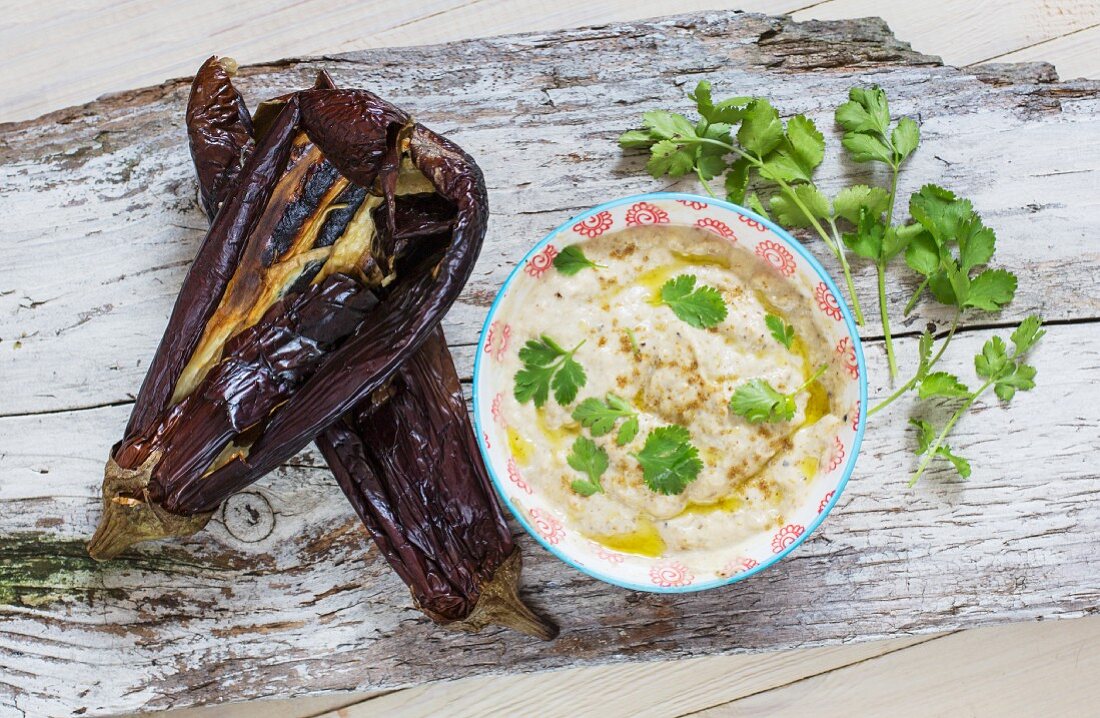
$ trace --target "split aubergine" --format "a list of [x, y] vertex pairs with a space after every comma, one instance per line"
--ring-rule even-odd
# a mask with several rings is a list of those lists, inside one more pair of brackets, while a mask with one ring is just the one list
[[[299, 92], [261, 104], [253, 119], [231, 83], [232, 62], [210, 58], [197, 75], [186, 115], [202, 202], [214, 224], [196, 263], [197, 268], [219, 225], [222, 207], [237, 207], [256, 154], [272, 147], [268, 139], [276, 131], [290, 147], [283, 174], [262, 173], [270, 188], [267, 203], [243, 238], [239, 222], [230, 224], [230, 236], [241, 245], [236, 264], [216, 254], [218, 305], [190, 313], [209, 316], [183, 369], [162, 360], [150, 370], [124, 439], [114, 450], [104, 483], [105, 520], [89, 549], [96, 557], [107, 558], [137, 540], [190, 533], [202, 527], [217, 503], [267, 469], [255, 469], [256, 445], [274, 414], [312, 378], [337, 348], [360, 340], [358, 326], [392, 307], [396, 287], [412, 272], [438, 272], [451, 242], [479, 243], [484, 229], [484, 191], [476, 165], [456, 148], [368, 93], [333, 95], [328, 106]], [[384, 389], [371, 392], [371, 377], [363, 378], [365, 398], [317, 440], [337, 477], [384, 554], [410, 588], [417, 605], [438, 623], [462, 630], [477, 630], [491, 622], [550, 639], [557, 629], [531, 613], [515, 594], [521, 559], [489, 485], [442, 332], [436, 327]], [[179, 373], [165, 409], [155, 414], [148, 407], [165, 403], [165, 366]], [[286, 111], [299, 104], [299, 132], [287, 131]], [[341, 117], [367, 134], [341, 133], [331, 123]], [[194, 274], [192, 269], [172, 319], [179, 317]], [[449, 304], [461, 282], [439, 292]], [[317, 90], [333, 90], [331, 79], [323, 72]], [[335, 164], [320, 147], [344, 154]], [[233, 472], [219, 471], [234, 461], [246, 465]], [[383, 368], [373, 380], [378, 387], [389, 373]], [[374, 179], [369, 188], [345, 178]], [[157, 357], [160, 361], [170, 338], [167, 334]], [[258, 308], [279, 297], [261, 316]]]

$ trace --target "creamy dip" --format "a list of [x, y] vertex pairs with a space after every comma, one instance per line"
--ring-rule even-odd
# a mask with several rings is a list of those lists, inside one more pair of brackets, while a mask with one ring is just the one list
[[[552, 269], [527, 287], [509, 313], [512, 341], [503, 369], [510, 378], [523, 367], [515, 349], [545, 334], [566, 348], [582, 344], [574, 356], [588, 376], [575, 401], [562, 407], [551, 396], [541, 408], [505, 393], [503, 410], [509, 421], [508, 444], [524, 475], [581, 533], [613, 550], [650, 556], [688, 555], [698, 565], [709, 565], [708, 555], [764, 531], [774, 531], [803, 500], [807, 487], [828, 458], [832, 439], [844, 419], [836, 413], [843, 371], [816, 323], [811, 289], [795, 279], [781, 277], [751, 253], [706, 231], [682, 227], [643, 226], [609, 233], [582, 244], [585, 256], [602, 266], [568, 276]], [[570, 487], [582, 475], [566, 462], [575, 438], [591, 434], [570, 416], [581, 400], [610, 393], [629, 401], [638, 412], [640, 431], [626, 446], [617, 446], [614, 433], [594, 439], [608, 454], [609, 466], [602, 476], [602, 492], [583, 497]], [[679, 495], [663, 495], [648, 488], [636, 457], [651, 429], [672, 424], [687, 427], [703, 468]], [[796, 390], [823, 364], [829, 366], [823, 375], [796, 396], [796, 413], [790, 422], [753, 424], [730, 412], [729, 401], [737, 387], [753, 379], [765, 379], [781, 393]], [[664, 282], [681, 274], [695, 275], [698, 283], [718, 289], [728, 308], [728, 316], [711, 330], [692, 327], [659, 300]], [[789, 350], [774, 338], [764, 322], [767, 314], [777, 315], [793, 326], [797, 337]]]

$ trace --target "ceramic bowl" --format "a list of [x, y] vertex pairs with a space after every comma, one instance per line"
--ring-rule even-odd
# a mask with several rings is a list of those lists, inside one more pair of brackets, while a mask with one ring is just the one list
[[[473, 414], [481, 451], [498, 495], [519, 522], [543, 547], [570, 565], [602, 581], [635, 590], [654, 592], [684, 592], [708, 589], [740, 581], [771, 566], [796, 549], [819, 526], [837, 502], [853, 470], [865, 428], [866, 374], [863, 352], [854, 321], [834, 281], [808, 250], [778, 225], [742, 207], [707, 197], [674, 193], [655, 193], [617, 199], [597, 206], [565, 222], [537, 243], [508, 276], [488, 313], [477, 348], [473, 385]], [[807, 311], [821, 312], [820, 322], [847, 380], [834, 405], [844, 409], [847, 420], [833, 440], [831, 455], [811, 480], [803, 502], [781, 528], [724, 548], [722, 570], [704, 569], [681, 559], [651, 558], [613, 551], [585, 537], [525, 479], [522, 468], [510, 454], [506, 437], [508, 418], [503, 412], [501, 398], [512, 389], [513, 378], [500, 369], [504, 353], [518, 350], [519, 341], [511, 332], [511, 321], [522, 312], [525, 290], [554, 270], [551, 262], [562, 247], [586, 241], [607, 232], [644, 224], [701, 227], [751, 252], [774, 271], [806, 287]]]

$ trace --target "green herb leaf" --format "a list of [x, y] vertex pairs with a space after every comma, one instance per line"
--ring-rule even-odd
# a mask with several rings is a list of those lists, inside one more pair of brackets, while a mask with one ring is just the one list
[[586, 384], [586, 375], [582, 366], [571, 357], [584, 342], [567, 351], [547, 335], [541, 335], [539, 339], [527, 341], [519, 352], [519, 357], [524, 366], [515, 375], [514, 397], [522, 404], [532, 400], [538, 408], [545, 404], [552, 388], [557, 402], [563, 405], [572, 402], [580, 388]]
[[604, 491], [599, 479], [607, 469], [609, 464], [608, 456], [605, 450], [586, 437], [578, 437], [574, 442], [567, 460], [569, 466], [587, 476], [587, 480], [574, 480], [571, 485], [572, 490], [583, 496], [590, 496], [595, 493]]
[[989, 311], [998, 310], [1013, 299], [1017, 286], [1017, 279], [1015, 275], [1003, 269], [988, 269], [972, 279], [969, 288], [962, 305], [966, 307], [973, 307]]
[[651, 156], [646, 166], [647, 170], [655, 179], [667, 174], [674, 177], [680, 177], [692, 171], [695, 159], [694, 149], [683, 145], [677, 141], [665, 139], [657, 142], [651, 147]]
[[636, 414], [626, 420], [620, 427], [616, 437], [616, 443], [620, 446], [624, 446], [632, 441], [636, 436], [639, 430], [639, 420]]
[[684, 274], [670, 280], [663, 285], [660, 293], [661, 301], [672, 309], [676, 316], [693, 327], [704, 329], [715, 326], [726, 318], [728, 311], [719, 291], [713, 287], [702, 285], [696, 288], [696, 276]]
[[[806, 184], [793, 186], [790, 190], [784, 189], [771, 199], [771, 206], [780, 224], [791, 227], [813, 227], [813, 219], [821, 219], [829, 217], [830, 213], [829, 201], [814, 185]], [[808, 213], [799, 206], [794, 197], [805, 206]]]
[[643, 124], [656, 139], [671, 139], [681, 137], [691, 137], [695, 135], [695, 127], [687, 118], [680, 114], [665, 111], [656, 110], [643, 113]]
[[865, 134], [846, 134], [842, 139], [842, 146], [849, 151], [853, 160], [860, 163], [874, 161], [891, 164], [894, 158], [893, 153], [881, 140], [873, 136]]
[[1011, 340], [1014, 345], [1014, 352], [1016, 356], [1021, 356], [1027, 352], [1046, 334], [1046, 330], [1041, 329], [1042, 319], [1034, 314], [1024, 319], [1011, 336]]
[[725, 180], [725, 187], [728, 201], [740, 205], [745, 204], [745, 196], [749, 182], [751, 164], [744, 158], [740, 158], [731, 164]]
[[878, 187], [870, 187], [866, 185], [855, 185], [841, 190], [833, 200], [833, 211], [838, 217], [842, 217], [854, 225], [859, 223], [862, 211], [866, 209], [874, 218], [880, 216], [887, 211], [890, 198], [889, 193]]
[[688, 484], [696, 479], [703, 466], [696, 447], [690, 443], [690, 434], [686, 428], [678, 425], [670, 425], [653, 429], [647, 436], [643, 447], [639, 452], [631, 454], [641, 465], [647, 486], [654, 492], [669, 495], [681, 494]]
[[795, 336], [795, 331], [793, 326], [787, 323], [780, 317], [770, 314], [765, 314], [765, 323], [773, 337], [788, 350], [790, 350]]
[[985, 342], [981, 353], [975, 356], [975, 371], [980, 378], [994, 379], [1003, 374], [1008, 365], [1009, 359], [1004, 341], [999, 336], [994, 336]]
[[742, 148], [758, 157], [762, 158], [778, 147], [783, 138], [783, 125], [776, 110], [767, 100], [757, 99], [749, 103], [745, 109], [741, 124], [737, 134], [737, 139]]
[[922, 419], [910, 418], [909, 423], [917, 428], [917, 432], [918, 445], [915, 453], [919, 456], [925, 454], [935, 439], [935, 431], [930, 423]]
[[761, 176], [768, 179], [792, 182], [811, 182], [813, 171], [823, 161], [825, 144], [824, 138], [811, 120], [803, 115], [796, 115], [788, 121], [787, 128], [779, 148], [768, 156], [760, 170]]
[[908, 158], [915, 150], [919, 144], [920, 136], [919, 126], [915, 121], [908, 117], [901, 117], [891, 134], [891, 140], [895, 151], [899, 156], [901, 160]]
[[586, 268], [598, 268], [602, 266], [588, 259], [579, 245], [569, 245], [561, 250], [555, 257], [553, 261], [553, 266], [560, 272], [568, 276], [574, 275]]
[[771, 216], [755, 192], [747, 196], [747, 205], [749, 209], [765, 218], [770, 220]]
[[884, 91], [878, 87], [870, 88], [853, 87], [849, 91], [849, 102], [840, 105], [836, 111], [835, 118], [838, 124], [850, 133], [865, 133], [869, 132], [885, 134], [889, 125], [889, 113], [887, 97]]
[[621, 134], [618, 140], [620, 147], [627, 149], [642, 149], [647, 148], [654, 144], [656, 140], [648, 130], [630, 130]]
[[790, 421], [795, 414], [796, 406], [793, 395], [784, 394], [775, 389], [768, 381], [758, 378], [741, 385], [735, 391], [729, 403], [731, 412], [744, 418], [751, 424], [782, 422]]
[[593, 436], [601, 436], [610, 433], [619, 419], [625, 417], [636, 417], [636, 412], [631, 405], [613, 394], [608, 394], [605, 400], [590, 398], [584, 400], [572, 411], [572, 418], [588, 429]]
[[946, 445], [941, 445], [936, 451], [936, 455], [946, 459], [954, 466], [961, 478], [965, 479], [969, 477], [972, 471], [970, 463], [964, 458], [953, 453], [951, 447]]
[[971, 394], [970, 390], [955, 376], [946, 372], [935, 372], [926, 375], [921, 382], [918, 393], [920, 399], [926, 399], [932, 397], [961, 398], [969, 398]]

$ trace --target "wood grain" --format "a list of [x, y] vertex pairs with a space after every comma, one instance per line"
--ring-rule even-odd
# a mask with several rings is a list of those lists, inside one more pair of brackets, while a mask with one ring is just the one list
[[[98, 514], [97, 485], [107, 449], [117, 437], [202, 227], [179, 123], [187, 85], [175, 81], [0, 130], [0, 195], [7, 224], [0, 256], [0, 499], [7, 510], [0, 519], [0, 705], [31, 712], [91, 715], [316, 692], [378, 689], [459, 676], [826, 644], [935, 632], [997, 622], [1083, 616], [1098, 611], [1098, 476], [1090, 451], [1100, 437], [1094, 376], [1100, 364], [1097, 312], [1095, 178], [1100, 122], [1098, 83], [1055, 83], [1044, 66], [959, 72], [913, 52], [876, 21], [795, 24], [781, 19], [714, 13], [699, 17], [290, 62], [245, 69], [243, 85], [253, 99], [305, 84], [324, 66], [343, 83], [374, 88], [450, 135], [478, 157], [489, 178], [494, 221], [481, 262], [446, 328], [465, 372], [485, 307], [509, 267], [532, 242], [576, 210], [612, 196], [653, 189], [636, 156], [621, 158], [612, 140], [645, 108], [680, 103], [684, 85], [705, 77], [732, 92], [765, 92], [786, 110], [824, 115], [853, 81], [880, 82], [898, 97], [896, 111], [921, 114], [927, 142], [905, 179], [912, 186], [935, 177], [969, 195], [1000, 233], [1000, 260], [1022, 274], [1020, 298], [998, 323], [1038, 308], [1058, 322], [1035, 355], [1041, 389], [1018, 397], [1011, 412], [988, 404], [960, 426], [955, 445], [980, 468], [968, 486], [931, 480], [913, 492], [902, 487], [912, 464], [905, 424], [909, 406], [898, 406], [870, 435], [855, 477], [835, 516], [790, 560], [729, 590], [679, 597], [635, 594], [595, 583], [525, 541], [530, 600], [563, 621], [563, 636], [548, 646], [505, 633], [445, 636], [410, 607], [405, 590], [374, 555], [315, 453], [308, 451], [227, 505], [204, 534], [183, 542], [145, 546], [106, 566], [91, 563], [82, 546]], [[969, 319], [953, 353], [958, 371], [992, 329]], [[874, 395], [883, 395], [884, 359], [872, 325], [867, 346]], [[863, 171], [831, 160], [821, 170], [825, 187]], [[901, 356], [913, 356], [912, 337], [901, 340]], [[935, 314], [918, 313], [909, 335]], [[662, 68], [650, 77], [632, 71], [639, 66]], [[870, 274], [863, 270], [859, 285], [869, 297]]]

